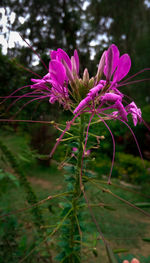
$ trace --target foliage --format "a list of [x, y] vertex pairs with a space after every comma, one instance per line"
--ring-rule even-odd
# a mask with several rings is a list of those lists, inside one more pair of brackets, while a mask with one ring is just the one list
[[[43, 237], [41, 238], [45, 239], [46, 232], [45, 232], [44, 228], [41, 228], [41, 225], [45, 226], [44, 225], [44, 221], [42, 213], [39, 207], [35, 206], [38, 202], [36, 195], [33, 190], [30, 184], [27, 179], [25, 174], [22, 168], [18, 163], [15, 157], [7, 147], [1, 140], [0, 142], [0, 148], [2, 152], [6, 157], [14, 170], [17, 174], [19, 179], [20, 185], [24, 190], [26, 194], [26, 197], [27, 201], [31, 207], [31, 212], [33, 216], [33, 221], [37, 230], [39, 234], [39, 237]], [[51, 253], [48, 246], [47, 240], [45, 240], [45, 244], [47, 252], [48, 253], [50, 258], [51, 258]]]
[[[112, 178], [118, 178], [121, 180], [128, 182], [132, 184], [144, 186], [145, 184], [149, 182], [149, 176], [150, 162], [141, 160], [141, 158], [140, 157], [136, 157], [130, 154], [126, 154], [122, 152], [117, 152], [116, 154], [115, 163], [112, 174]], [[107, 155], [103, 155], [103, 157], [96, 157], [96, 161], [92, 164], [91, 162], [91, 164], [97, 173], [99, 177], [106, 176], [108, 175], [111, 163], [111, 161], [108, 157]]]
[[5, 172], [4, 170], [0, 169], [0, 194], [1, 194], [5, 192], [9, 189], [10, 185], [12, 184], [17, 187], [19, 187], [19, 182], [15, 175], [11, 174], [13, 173]]

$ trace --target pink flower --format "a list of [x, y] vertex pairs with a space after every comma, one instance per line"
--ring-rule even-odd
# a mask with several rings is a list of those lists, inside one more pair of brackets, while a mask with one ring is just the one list
[[[134, 102], [126, 106], [123, 105], [123, 98], [124, 96], [117, 88], [119, 84], [117, 83], [121, 80], [127, 75], [130, 69], [131, 65], [131, 60], [128, 54], [125, 54], [121, 56], [119, 51], [116, 45], [112, 44], [108, 49], [108, 50], [104, 52], [100, 60], [98, 72], [96, 77], [98, 78], [101, 74], [101, 70], [104, 69], [104, 75], [106, 76], [106, 80], [101, 79], [97, 85], [90, 89], [87, 95], [78, 105], [74, 110], [74, 114], [78, 113], [84, 109], [88, 108], [89, 112], [95, 111], [98, 113], [104, 114], [106, 110], [111, 109], [114, 111], [109, 114], [110, 118], [117, 117], [124, 121], [128, 121], [127, 117], [128, 113], [132, 115], [134, 125], [136, 126], [138, 119], [141, 123], [142, 118], [141, 117], [141, 110], [137, 108]], [[109, 107], [104, 107], [105, 104]]]
[[70, 59], [66, 52], [59, 48], [58, 50], [54, 51], [50, 51], [50, 54], [51, 60], [49, 64], [49, 72], [41, 79], [31, 79], [35, 84], [31, 85], [31, 88], [34, 89], [39, 92], [39, 96], [44, 95], [44, 96], [49, 98], [49, 102], [53, 104], [56, 100], [57, 101], [65, 107], [63, 108], [70, 108], [70, 104], [69, 103], [70, 101], [69, 96], [68, 83], [73, 80], [75, 75], [77, 76], [79, 72], [79, 61], [78, 54], [76, 50], [74, 52], [74, 56]]
[[[89, 156], [91, 154], [91, 150], [89, 148], [86, 152], [85, 150], [85, 156]], [[78, 148], [77, 147], [73, 147], [72, 150], [72, 152], [76, 152], [78, 151]], [[72, 155], [72, 157], [75, 156], [74, 153], [72, 153], [71, 157]]]
[[77, 147], [73, 147], [72, 150], [73, 152], [77, 152], [78, 150], [78, 148]]
[[137, 108], [136, 104], [133, 102], [131, 103], [126, 107], [129, 113], [131, 113], [134, 125], [135, 127], [137, 124], [138, 120], [140, 121], [138, 122], [142, 122], [141, 112], [140, 108]]

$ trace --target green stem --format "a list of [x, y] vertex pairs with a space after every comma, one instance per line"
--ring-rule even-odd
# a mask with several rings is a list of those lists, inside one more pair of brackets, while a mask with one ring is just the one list
[[[79, 201], [81, 196], [80, 181], [81, 170], [82, 160], [83, 151], [84, 137], [84, 129], [85, 125], [84, 120], [84, 115], [81, 115], [80, 120], [80, 124], [79, 143], [79, 151], [77, 161], [77, 166], [76, 177], [74, 186], [74, 190], [72, 200], [72, 213], [70, 217], [71, 224], [70, 233], [70, 247], [72, 252], [69, 258], [69, 263], [75, 263], [77, 258], [79, 263], [80, 261], [81, 263], [81, 249], [78, 245], [78, 249], [76, 251], [75, 248], [76, 242], [75, 238], [75, 234], [76, 234], [78, 230], [78, 235], [80, 236], [80, 240], [77, 241], [80, 241], [81, 239], [81, 232], [79, 224], [77, 224], [77, 217], [79, 213], [78, 205], [78, 201]], [[75, 256], [76, 253], [76, 258]]]

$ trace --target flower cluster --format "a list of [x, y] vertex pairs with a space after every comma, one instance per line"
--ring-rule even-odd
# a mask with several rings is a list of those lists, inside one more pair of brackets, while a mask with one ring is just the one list
[[[113, 43], [106, 52], [104, 52], [100, 61], [98, 71], [103, 71], [103, 72], [107, 80], [100, 80], [97, 85], [90, 89], [86, 97], [79, 104], [74, 111], [75, 114], [87, 106], [91, 109], [95, 110], [95, 112], [104, 114], [105, 111], [110, 109], [117, 110], [108, 115], [111, 117], [118, 117], [124, 121], [128, 121], [127, 116], [130, 112], [131, 113], [133, 120], [134, 125], [136, 126], [138, 120], [140, 121], [142, 120], [141, 115], [141, 110], [137, 108], [136, 103], [132, 102], [126, 106], [123, 105], [124, 94], [119, 91], [118, 88], [121, 84], [118, 83], [128, 74], [131, 66], [131, 61], [129, 55], [125, 54], [120, 57], [118, 48]], [[106, 107], [103, 106], [106, 105]]]
[[68, 87], [68, 83], [69, 79], [71, 81], [76, 76], [78, 76], [79, 70], [79, 61], [78, 54], [76, 50], [74, 51], [74, 55], [70, 59], [66, 52], [59, 48], [57, 51], [51, 51], [50, 54], [51, 60], [49, 64], [49, 72], [41, 79], [31, 79], [35, 84], [31, 85], [31, 88], [39, 91], [46, 96], [49, 97], [49, 102], [53, 104], [56, 100], [66, 108], [66, 109], [70, 108], [69, 91]]
[[[90, 113], [94, 112], [110, 118], [119, 119], [126, 122], [128, 121], [127, 117], [128, 113], [132, 115], [134, 125], [136, 126], [138, 121], [142, 122], [141, 111], [134, 102], [126, 105], [123, 104], [124, 100], [124, 94], [119, 91], [118, 87], [125, 85], [125, 81], [120, 82], [129, 72], [131, 65], [131, 60], [128, 54], [124, 54], [121, 56], [116, 45], [112, 44], [107, 51], [104, 51], [100, 60], [97, 73], [95, 77], [90, 79], [86, 68], [83, 75], [83, 79], [79, 78], [79, 59], [77, 51], [74, 51], [74, 55], [70, 59], [66, 52], [59, 48], [57, 51], [51, 51], [50, 54], [51, 60], [49, 64], [49, 72], [41, 79], [31, 79], [34, 83], [31, 88], [39, 92], [39, 94], [49, 98], [49, 102], [53, 104], [57, 100], [65, 109], [69, 109], [73, 108], [74, 115], [86, 111]], [[82, 86], [86, 91], [86, 95], [82, 99]]]

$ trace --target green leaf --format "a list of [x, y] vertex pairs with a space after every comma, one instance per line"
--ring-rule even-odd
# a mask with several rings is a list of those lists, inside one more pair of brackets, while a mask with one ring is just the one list
[[108, 210], [115, 211], [117, 210], [113, 207], [109, 205], [105, 205], [102, 207]]
[[75, 169], [74, 166], [70, 165], [72, 166], [69, 165], [67, 165], [63, 167], [65, 171], [66, 170], [67, 172], [74, 173]]
[[113, 253], [117, 254], [127, 252], [130, 250], [125, 248], [121, 248], [119, 249], [115, 249], [114, 248]]
[[96, 248], [92, 248], [94, 249], [92, 251], [95, 257], [98, 257], [98, 252]]
[[66, 183], [67, 182], [75, 182], [75, 178], [71, 175], [64, 175]]
[[63, 240], [59, 242], [58, 243], [58, 244], [61, 248], [64, 247], [62, 248], [67, 247], [69, 246], [68, 241], [69, 240], [65, 241], [67, 240]]
[[32, 160], [28, 159], [22, 155], [20, 153], [18, 156], [20, 160], [21, 160], [27, 163], [30, 163], [31, 161]]
[[5, 173], [2, 173], [0, 170], [0, 180], [1, 180], [6, 177]]
[[60, 253], [55, 257], [55, 261], [56, 260], [60, 261], [64, 259], [65, 255], [65, 252], [64, 251]]
[[142, 208], [150, 207], [150, 201], [149, 203], [147, 202], [143, 202], [139, 203], [134, 203], [135, 206]]
[[89, 178], [96, 178], [96, 174], [91, 171], [86, 171], [85, 173], [85, 177], [86, 176]]
[[19, 187], [19, 182], [17, 178], [15, 178], [17, 177], [9, 173], [7, 173], [8, 178], [12, 181], [13, 181], [14, 184], [18, 187]]
[[142, 240], [146, 242], [150, 242], [150, 238], [142, 238]]
[[74, 186], [70, 181], [67, 186], [67, 190], [69, 191], [73, 191], [74, 190]]

